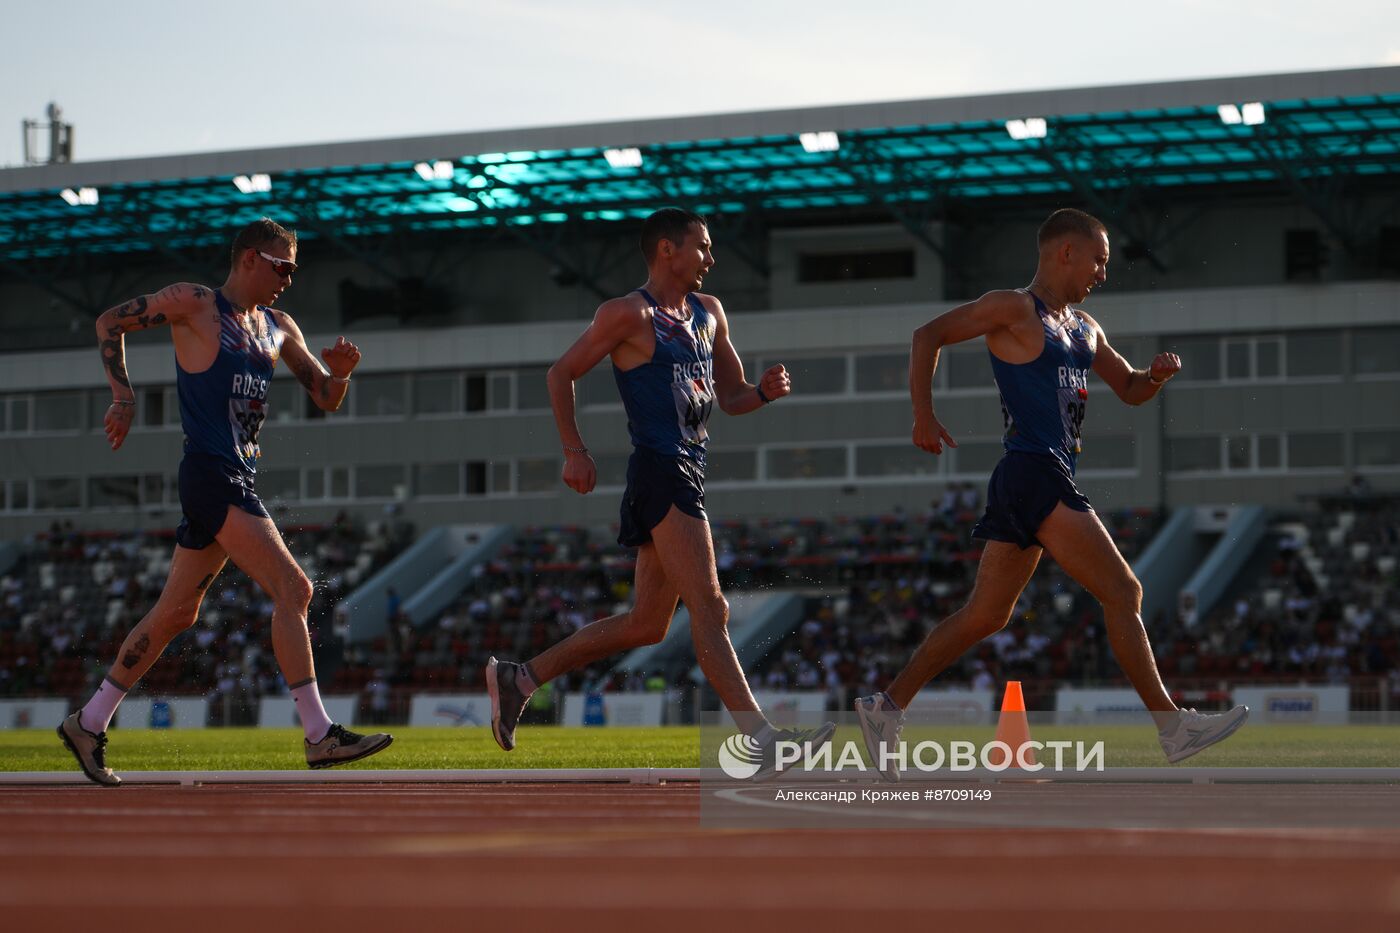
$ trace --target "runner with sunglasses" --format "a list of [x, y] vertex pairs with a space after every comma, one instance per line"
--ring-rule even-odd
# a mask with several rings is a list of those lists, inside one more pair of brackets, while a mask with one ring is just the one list
[[172, 330], [184, 447], [178, 482], [183, 513], [169, 575], [156, 605], [128, 635], [102, 684], [85, 706], [62, 721], [57, 732], [88, 778], [107, 787], [122, 783], [105, 762], [106, 730], [119, 704], [176, 635], [192, 626], [208, 588], [229, 558], [273, 599], [272, 645], [304, 728], [306, 761], [311, 768], [323, 768], [367, 757], [387, 747], [393, 739], [388, 734], [358, 735], [329, 720], [318, 692], [306, 619], [313, 587], [290, 553], [254, 489], [259, 431], [267, 416], [268, 390], [276, 361], [282, 358], [319, 408], [333, 412], [342, 404], [361, 352], [343, 337], [321, 353], [324, 367], [308, 349], [296, 322], [287, 314], [269, 307], [290, 284], [296, 270], [296, 233], [265, 218], [243, 227], [233, 241], [229, 278], [219, 289], [179, 283], [105, 311], [97, 320], [97, 336], [113, 399], [103, 421], [111, 449], [120, 449], [131, 428], [136, 400], [125, 365], [124, 333], [169, 324]]

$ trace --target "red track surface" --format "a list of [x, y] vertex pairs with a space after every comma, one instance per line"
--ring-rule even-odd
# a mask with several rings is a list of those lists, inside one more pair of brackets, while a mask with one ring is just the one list
[[0, 789], [0, 929], [11, 931], [85, 930], [202, 933], [229, 931], [536, 931], [727, 929], [888, 931], [1077, 930], [1173, 931], [1400, 930], [1400, 832], [1315, 830], [1203, 832], [966, 829], [916, 830], [714, 830], [699, 825], [699, 790], [694, 786], [556, 785], [228, 786]]

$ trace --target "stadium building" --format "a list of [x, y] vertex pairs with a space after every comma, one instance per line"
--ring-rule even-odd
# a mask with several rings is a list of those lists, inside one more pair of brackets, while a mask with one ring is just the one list
[[[981, 343], [945, 351], [934, 387], [939, 413], [960, 445], [936, 459], [911, 446], [907, 371], [909, 335], [923, 321], [985, 291], [1030, 281], [1036, 227], [1053, 208], [1079, 206], [1108, 223], [1114, 250], [1107, 285], [1086, 304], [1128, 361], [1141, 367], [1163, 349], [1181, 354], [1184, 371], [1154, 403], [1131, 409], [1091, 382], [1080, 485], [1100, 508], [1184, 514], [1201, 505], [1194, 528], [1230, 534], [1247, 515], [1296, 513], [1358, 481], [1381, 501], [1400, 492], [1400, 68], [1374, 68], [499, 131], [0, 170], [0, 539], [17, 542], [57, 524], [130, 533], [170, 529], [180, 518], [174, 480], [181, 444], [172, 352], [164, 332], [127, 335], [129, 373], [138, 391], [138, 422], [120, 454], [107, 451], [100, 422], [110, 396], [93, 341], [93, 318], [108, 306], [175, 281], [222, 283], [233, 229], [264, 214], [300, 232], [299, 272], [285, 302], [315, 350], [344, 333], [365, 353], [344, 410], [328, 416], [308, 405], [296, 381], [279, 368], [263, 438], [258, 490], [282, 521], [316, 526], [344, 513], [372, 522], [389, 513], [425, 532], [438, 527], [604, 526], [616, 520], [629, 439], [606, 362], [580, 384], [580, 424], [599, 466], [599, 489], [585, 498], [566, 489], [543, 373], [582, 329], [600, 300], [634, 288], [645, 275], [636, 243], [641, 217], [673, 203], [708, 215], [718, 263], [705, 288], [723, 299], [748, 373], [780, 361], [793, 372], [794, 396], [750, 418], [713, 420], [707, 504], [716, 523], [925, 513], [952, 483], [982, 487], [1001, 450], [1001, 410]], [[1197, 596], [1214, 606], [1267, 549], [1259, 517], [1241, 558]], [[1192, 565], [1162, 572], [1155, 610], [1168, 612], [1211, 548], [1183, 545]], [[459, 599], [466, 577], [424, 602], [431, 579], [411, 581], [423, 624]], [[370, 638], [385, 630], [379, 608], [355, 618], [355, 634]], [[380, 605], [389, 577], [346, 605]]]

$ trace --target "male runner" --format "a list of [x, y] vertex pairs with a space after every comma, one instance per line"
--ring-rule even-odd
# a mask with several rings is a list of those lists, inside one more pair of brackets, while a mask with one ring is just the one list
[[640, 245], [650, 273], [645, 286], [601, 305], [589, 327], [548, 371], [548, 386], [565, 456], [563, 480], [572, 490], [587, 495], [596, 485], [596, 469], [576, 422], [574, 383], [609, 355], [634, 444], [621, 511], [620, 544], [638, 549], [635, 573], [635, 603], [631, 611], [594, 622], [523, 664], [490, 658], [486, 670], [494, 736], [504, 751], [514, 749], [516, 725], [525, 702], [538, 686], [594, 661], [637, 646], [658, 643], [665, 635], [680, 598], [688, 608], [697, 659], [709, 682], [742, 731], [764, 748], [763, 760], [771, 766], [777, 739], [821, 744], [831, 737], [833, 723], [806, 732], [776, 731], [758, 709], [727, 634], [729, 607], [720, 590], [703, 489], [708, 419], [716, 402], [728, 415], [745, 415], [791, 393], [790, 377], [782, 365], [771, 366], [754, 386], [745, 380], [742, 364], [730, 341], [726, 316], [718, 299], [696, 291], [715, 262], [706, 220], [688, 211], [670, 207], [653, 213], [644, 223]]
[[329, 374], [308, 350], [298, 326], [288, 314], [268, 307], [290, 284], [296, 269], [296, 234], [265, 218], [243, 228], [233, 240], [231, 272], [223, 286], [214, 290], [191, 284], [175, 284], [104, 312], [96, 324], [103, 364], [115, 398], [103, 421], [111, 449], [119, 449], [131, 427], [136, 398], [125, 366], [124, 333], [169, 323], [175, 349], [184, 451], [178, 474], [182, 512], [170, 573], [156, 605], [127, 636], [105, 679], [89, 702], [62, 722], [57, 732], [91, 781], [113, 787], [121, 781], [105, 763], [106, 730], [119, 703], [177, 634], [193, 625], [204, 594], [229, 558], [274, 600], [271, 642], [304, 728], [306, 761], [314, 769], [361, 759], [390, 745], [391, 735], [358, 735], [329, 720], [316, 685], [306, 614], [313, 587], [290, 554], [254, 489], [259, 430], [266, 417], [268, 388], [276, 360], [281, 356], [320, 409], [336, 411], [345, 397], [361, 352], [342, 337], [321, 353]]
[[898, 769], [879, 754], [881, 745], [896, 749], [904, 711], [920, 689], [972, 646], [1005, 626], [1044, 549], [1103, 605], [1110, 646], [1158, 727], [1160, 743], [1169, 761], [1178, 762], [1229, 736], [1247, 720], [1247, 706], [1214, 716], [1177, 708], [1162, 683], [1140, 614], [1142, 587], [1074, 481], [1091, 368], [1127, 405], [1148, 402], [1182, 367], [1177, 354], [1158, 353], [1148, 370], [1134, 370], [1109, 344], [1101, 325], [1070, 304], [1084, 301], [1095, 286], [1105, 282], [1110, 245], [1104, 224], [1084, 212], [1066, 209], [1053, 212], [1038, 231], [1039, 261], [1033, 282], [1025, 289], [994, 291], [937, 317], [915, 331], [911, 345], [910, 388], [915, 414], [913, 442], [934, 455], [957, 444], [935, 414], [930, 393], [940, 348], [984, 336], [1003, 407], [1005, 454], [991, 475], [985, 512], [972, 534], [987, 541], [968, 603], [932, 630], [886, 692], [858, 699], [855, 704], [868, 752], [887, 780], [898, 781]]

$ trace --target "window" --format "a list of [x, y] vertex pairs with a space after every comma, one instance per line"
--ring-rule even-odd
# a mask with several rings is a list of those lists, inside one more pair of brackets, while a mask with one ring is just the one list
[[8, 414], [5, 420], [8, 430], [13, 433], [24, 433], [29, 431], [31, 397], [27, 396], [12, 396], [7, 399], [0, 400], [0, 406], [8, 410]]
[[139, 476], [125, 476], [91, 477], [88, 481], [88, 503], [90, 508], [136, 508], [140, 503]]
[[965, 348], [945, 350], [940, 355], [939, 369], [946, 371], [947, 386], [951, 389], [984, 389], [996, 387], [988, 352], [985, 347]]
[[1178, 354], [1182, 362], [1182, 369], [1180, 378], [1184, 381], [1199, 382], [1217, 381], [1221, 378], [1220, 359], [1220, 338], [1212, 336], [1195, 336], [1193, 337], [1169, 337], [1164, 340], [1164, 350]]
[[1258, 339], [1255, 343], [1254, 377], [1260, 379], [1277, 379], [1281, 374], [1282, 367], [1281, 362], [1283, 342], [1281, 337], [1267, 337]]
[[1289, 281], [1315, 281], [1319, 278], [1321, 269], [1327, 263], [1328, 249], [1318, 229], [1291, 229], [1285, 231], [1285, 278]]
[[295, 469], [262, 470], [257, 473], [256, 488], [259, 496], [265, 500], [274, 500], [295, 501], [300, 499], [300, 471]]
[[[626, 482], [626, 471], [630, 455], [619, 453], [595, 454], [594, 458], [597, 475], [597, 485], [602, 486], [623, 486]], [[707, 470], [707, 479], [712, 479]]]
[[465, 388], [464, 410], [468, 412], [479, 412], [487, 410], [487, 380], [485, 374], [471, 374], [466, 377]]
[[1230, 381], [1244, 381], [1277, 378], [1281, 375], [1282, 338], [1275, 336], [1231, 338], [1224, 341], [1225, 355], [1225, 378]]
[[856, 356], [856, 392], [907, 392], [908, 384], [909, 353], [907, 352]]
[[710, 482], [742, 482], [755, 480], [757, 476], [757, 450], [712, 450], [707, 453], [706, 480]]
[[35, 508], [40, 510], [73, 509], [81, 508], [82, 502], [82, 491], [80, 479], [76, 477], [37, 478], [34, 483], [34, 492]]
[[470, 412], [499, 411], [510, 410], [513, 406], [513, 395], [514, 373], [497, 371], [470, 373], [466, 378], [465, 411]]
[[548, 367], [531, 367], [519, 369], [516, 381], [517, 401], [516, 407], [520, 410], [550, 410], [551, 404], [546, 378]]
[[945, 447], [939, 458], [948, 456], [950, 451], [954, 454], [953, 467], [957, 473], [990, 474], [1005, 451], [1002, 441], [971, 441], [960, 443], [959, 447], [952, 449]]
[[1283, 442], [1282, 435], [1276, 434], [1262, 434], [1256, 436], [1256, 445], [1257, 469], [1262, 470], [1278, 470], [1282, 468], [1282, 448]]
[[356, 496], [360, 498], [401, 498], [405, 492], [405, 469], [400, 463], [390, 465], [362, 465], [356, 467], [355, 476]]
[[422, 464], [414, 466], [414, 491], [416, 496], [458, 496], [461, 491], [461, 465], [455, 462]]
[[512, 492], [512, 480], [513, 474], [512, 463], [507, 460], [490, 463], [489, 472], [492, 492], [499, 494], [507, 494]]
[[1353, 331], [1353, 346], [1354, 372], [1358, 375], [1367, 375], [1400, 372], [1400, 327], [1385, 327], [1383, 328], [1366, 328]]
[[8, 510], [13, 511], [27, 511], [30, 506], [30, 493], [29, 480], [15, 480], [8, 483]]
[[1288, 434], [1288, 461], [1290, 469], [1323, 468], [1336, 468], [1344, 465], [1344, 435], [1340, 432], [1301, 432]]
[[[576, 408], [603, 405], [612, 405], [621, 404], [611, 363], [608, 358], [604, 358], [591, 370], [575, 383]], [[746, 374], [752, 380], [753, 374]]]
[[554, 492], [559, 486], [562, 465], [557, 458], [540, 458], [518, 460], [518, 492], [523, 493]]
[[466, 486], [466, 496], [478, 496], [485, 495], [488, 491], [488, 472], [489, 464], [484, 461], [470, 461], [465, 464]]
[[1249, 471], [1252, 466], [1252, 438], [1248, 435], [1234, 435], [1225, 438], [1225, 457], [1226, 469], [1230, 471]]
[[68, 391], [66, 392], [45, 392], [36, 394], [33, 403], [34, 431], [79, 431], [85, 428], [85, 404], [84, 393], [80, 391]]
[[349, 467], [313, 467], [306, 470], [305, 477], [306, 500], [345, 499], [349, 497]]
[[274, 379], [270, 382], [268, 394], [268, 416], [273, 423], [299, 420], [308, 399], [300, 383], [290, 379]]
[[924, 476], [938, 474], [940, 458], [921, 450], [907, 442], [897, 444], [861, 445], [856, 448], [856, 476], [861, 477], [904, 476]]
[[[104, 431], [105, 416], [107, 411], [112, 403], [113, 397], [109, 387], [88, 392], [88, 404], [89, 424], [93, 430]], [[3, 414], [4, 406], [0, 404], [0, 414]], [[1, 425], [0, 430], [4, 430]]]
[[1359, 468], [1390, 466], [1400, 466], [1400, 431], [1394, 430], [1382, 431], [1358, 431], [1354, 436], [1355, 466]]
[[456, 413], [463, 410], [462, 399], [463, 380], [460, 373], [452, 372], [419, 373], [414, 377], [413, 392], [413, 409], [415, 414], [439, 414]]
[[138, 398], [142, 419], [141, 424], [146, 427], [162, 426], [165, 422], [165, 392], [163, 387], [146, 387], [138, 390]]
[[912, 248], [880, 251], [853, 251], [799, 254], [797, 279], [799, 283], [821, 283], [883, 279], [902, 279], [913, 278], [915, 274], [915, 258]]
[[767, 478], [771, 480], [798, 480], [844, 478], [847, 474], [846, 463], [846, 447], [808, 447], [771, 449], [766, 452]]
[[1083, 444], [1084, 453], [1080, 456], [1078, 463], [1080, 469], [1101, 470], [1128, 470], [1137, 468], [1136, 446], [1134, 438], [1129, 435], [1105, 435], [1085, 437]]
[[1219, 436], [1186, 436], [1167, 438], [1167, 469], [1172, 472], [1214, 472], [1221, 469], [1221, 444]]
[[1226, 380], [1247, 380], [1251, 378], [1250, 355], [1250, 344], [1248, 340], [1227, 340], [1225, 344]]
[[1338, 376], [1343, 373], [1342, 334], [1336, 330], [1323, 330], [1288, 334], [1286, 338], [1288, 376], [1295, 377]]
[[510, 373], [492, 373], [489, 379], [489, 409], [493, 411], [500, 411], [509, 410], [514, 407], [513, 392], [514, 375]]
[[344, 499], [349, 498], [349, 467], [330, 467], [329, 472], [329, 479], [330, 499]]
[[406, 397], [407, 381], [403, 374], [357, 376], [352, 386], [354, 412], [357, 417], [402, 417], [406, 412]]
[[831, 356], [788, 359], [777, 357], [758, 359], [755, 373], [745, 373], [749, 381], [757, 383], [766, 369], [780, 362], [790, 372], [794, 396], [802, 397], [816, 395], [845, 394], [847, 387], [847, 361], [845, 356]]

